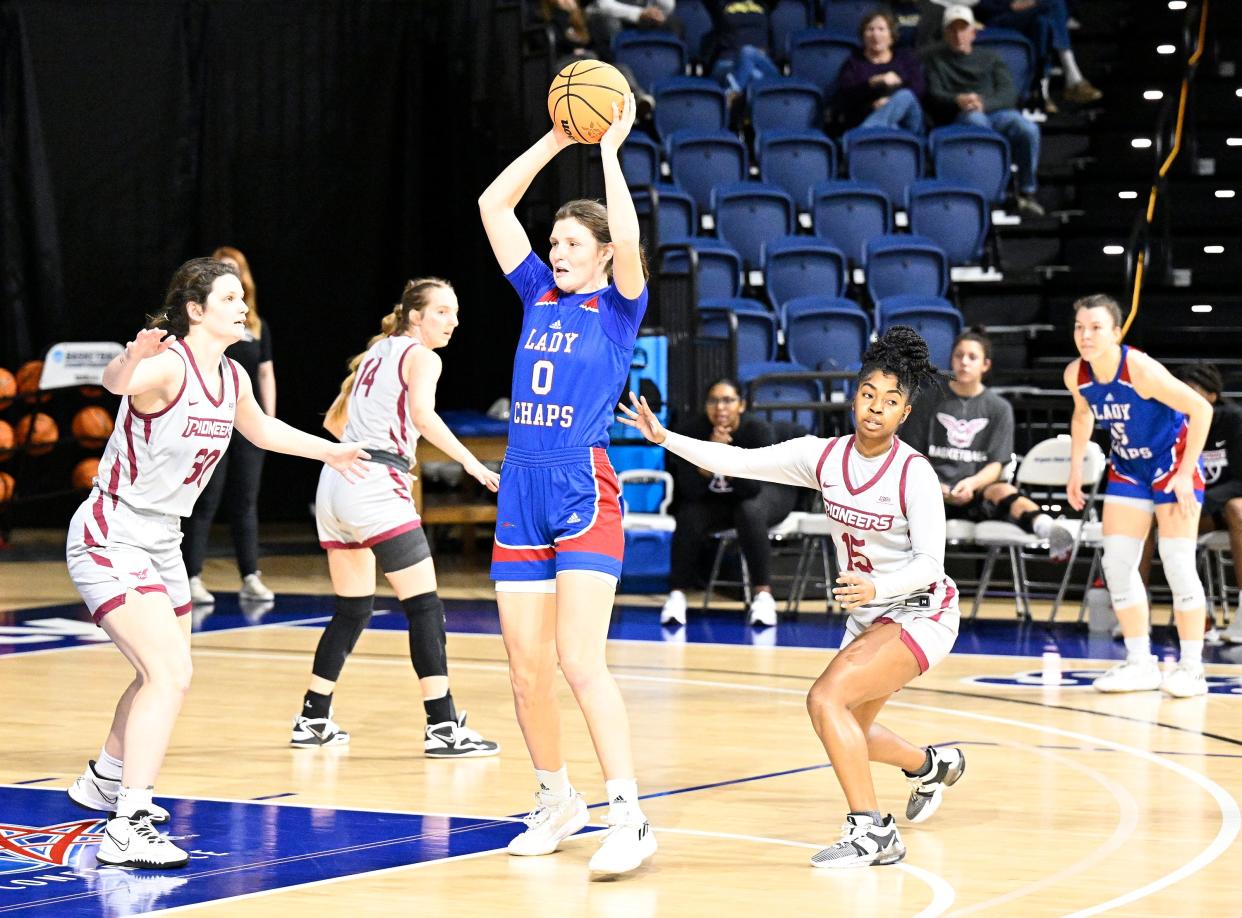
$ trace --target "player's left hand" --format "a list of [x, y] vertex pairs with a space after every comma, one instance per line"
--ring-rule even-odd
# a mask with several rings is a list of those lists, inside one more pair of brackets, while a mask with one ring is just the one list
[[618, 151], [628, 135], [634, 123], [636, 112], [635, 95], [631, 92], [626, 94], [623, 107], [619, 109], [616, 103], [612, 102], [612, 123], [600, 140], [601, 149], [606, 147], [614, 151]]
[[1191, 516], [1200, 506], [1195, 493], [1194, 473], [1193, 469], [1190, 473], [1176, 472], [1164, 489], [1165, 493], [1175, 493], [1180, 512], [1185, 516]]
[[845, 610], [850, 611], [873, 600], [876, 595], [875, 585], [871, 579], [860, 573], [853, 571], [846, 571], [839, 575], [836, 582], [841, 585], [833, 588], [833, 596], [839, 602]]
[[348, 481], [352, 483], [366, 476], [366, 468], [362, 461], [370, 458], [370, 454], [366, 452], [362, 444], [358, 443], [338, 443], [330, 446], [324, 459], [325, 463], [337, 471]]
[[668, 435], [659, 420], [652, 411], [644, 397], [640, 399], [632, 390], [629, 394], [633, 409], [623, 403], [618, 403], [618, 409], [622, 414], [618, 416], [616, 420], [639, 431], [649, 441], [656, 444], [662, 444]]
[[970, 503], [976, 493], [972, 483], [968, 479], [964, 479], [954, 485], [949, 492], [955, 503], [959, 505], [964, 505]]

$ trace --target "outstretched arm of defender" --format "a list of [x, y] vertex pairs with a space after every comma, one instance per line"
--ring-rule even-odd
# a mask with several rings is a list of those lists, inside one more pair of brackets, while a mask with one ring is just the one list
[[[167, 390], [174, 386], [179, 386], [183, 369], [181, 362], [172, 356], [161, 358], [177, 340], [175, 336], [160, 328], [149, 328], [138, 332], [134, 339], [127, 344], [124, 352], [111, 360], [103, 372], [102, 383], [109, 392], [118, 396], [137, 395], [157, 389]], [[176, 395], [175, 391], [170, 391], [166, 393], [169, 400]]]

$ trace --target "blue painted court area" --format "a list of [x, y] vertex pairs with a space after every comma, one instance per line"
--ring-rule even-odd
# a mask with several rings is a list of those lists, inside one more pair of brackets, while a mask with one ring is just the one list
[[[188, 867], [173, 871], [137, 871], [96, 865], [95, 854], [105, 820], [72, 804], [62, 790], [0, 786], [0, 914], [112, 917], [213, 901], [308, 883], [502, 849], [523, 826], [518, 822], [252, 803], [159, 798], [171, 810], [171, 837], [192, 853]], [[177, 835], [178, 826], [193, 834]]]

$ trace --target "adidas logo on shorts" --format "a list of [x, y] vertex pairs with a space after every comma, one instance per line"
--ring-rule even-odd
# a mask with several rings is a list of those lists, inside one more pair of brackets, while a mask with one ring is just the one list
[[560, 320], [558, 319], [552, 323], [549, 327], [552, 330], [560, 330], [562, 327]]

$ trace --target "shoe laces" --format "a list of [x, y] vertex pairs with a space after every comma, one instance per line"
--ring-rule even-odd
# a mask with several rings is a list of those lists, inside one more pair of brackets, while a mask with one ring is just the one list
[[549, 819], [552, 811], [558, 804], [562, 802], [546, 794], [541, 790], [534, 795], [535, 801], [535, 806], [522, 821], [531, 829], [538, 827]]
[[135, 834], [148, 843], [158, 844], [164, 841], [150, 820], [150, 815], [144, 812], [140, 817], [130, 817], [130, 823]]

